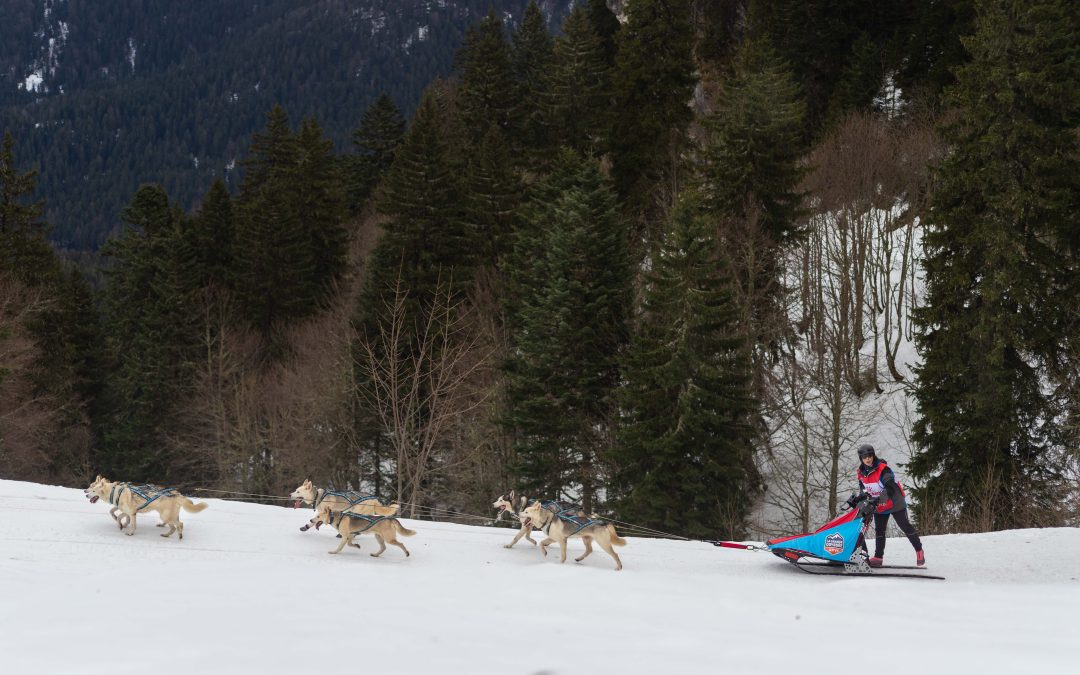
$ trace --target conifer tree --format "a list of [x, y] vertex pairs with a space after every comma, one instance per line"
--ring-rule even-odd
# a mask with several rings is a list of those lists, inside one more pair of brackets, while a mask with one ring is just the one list
[[654, 190], [673, 162], [673, 155], [681, 145], [692, 115], [689, 105], [695, 84], [695, 66], [692, 53], [693, 37], [688, 0], [630, 0], [626, 6], [628, 19], [619, 32], [614, 81], [616, 109], [627, 113], [618, 115], [613, 128], [612, 144], [613, 174], [618, 192], [626, 204], [636, 211], [651, 212], [655, 198]]
[[522, 489], [529, 494], [580, 499], [587, 509], [594, 508], [601, 479], [599, 457], [609, 445], [614, 423], [614, 393], [618, 380], [618, 358], [627, 338], [631, 272], [627, 252], [627, 235], [615, 215], [616, 199], [613, 190], [595, 162], [562, 153], [550, 178], [546, 179], [531, 202], [521, 227], [530, 231], [517, 237], [515, 241], [538, 247], [543, 253], [527, 261], [531, 268], [519, 277], [514, 353], [510, 367], [510, 410], [507, 420], [516, 439], [517, 473]]
[[233, 256], [235, 232], [234, 212], [232, 200], [224, 181], [219, 178], [213, 181], [191, 223], [192, 244], [200, 263], [200, 285], [213, 284], [224, 287], [228, 283]]
[[455, 296], [464, 291], [471, 282], [476, 250], [463, 219], [463, 203], [461, 177], [456, 174], [450, 146], [444, 131], [448, 122], [440, 100], [445, 92], [433, 86], [425, 94], [387, 174], [378, 207], [388, 218], [384, 226], [384, 234], [376, 249], [365, 287], [365, 310], [376, 311], [382, 304], [378, 299], [391, 288], [398, 274], [414, 300], [430, 297], [441, 282], [451, 284]]
[[696, 206], [685, 196], [647, 277], [641, 326], [626, 359], [625, 384], [621, 393], [625, 421], [616, 448], [611, 452], [620, 517], [637, 524], [694, 537], [715, 537], [719, 527], [725, 537], [743, 537], [746, 518], [761, 483], [754, 465], [750, 366], [745, 341], [737, 325], [739, 314], [718, 248], [714, 224], [696, 212]]
[[314, 266], [312, 277], [306, 283], [312, 304], [320, 305], [329, 294], [333, 284], [341, 278], [345, 270], [348, 238], [344, 223], [347, 214], [344, 183], [333, 153], [333, 141], [325, 137], [321, 127], [312, 117], [302, 121], [297, 135], [298, 149], [298, 162], [296, 179], [297, 201], [303, 231], [308, 241]]
[[554, 130], [549, 128], [544, 120], [542, 104], [546, 94], [547, 75], [554, 57], [554, 41], [547, 29], [546, 21], [535, 1], [531, 0], [526, 9], [518, 30], [513, 33], [511, 40], [511, 60], [518, 89], [518, 97], [523, 109], [521, 115], [521, 145], [530, 152], [543, 152], [550, 148], [554, 141]]
[[44, 200], [31, 201], [37, 184], [37, 170], [31, 170], [23, 173], [18, 170], [14, 151], [15, 141], [10, 132], [5, 131], [0, 148], [0, 271], [7, 271], [31, 286], [53, 283], [59, 276], [59, 262], [46, 238], [48, 227], [41, 219], [44, 212]]
[[108, 366], [100, 459], [102, 470], [140, 480], [167, 480], [171, 463], [163, 441], [173, 408], [189, 386], [198, 336], [193, 326], [192, 296], [198, 281], [197, 264], [186, 228], [185, 217], [158, 185], [143, 185], [121, 215], [128, 228], [118, 238], [108, 241], [102, 252], [116, 261], [107, 271], [107, 284], [103, 305]]
[[505, 258], [509, 252], [512, 226], [521, 198], [522, 186], [515, 172], [508, 144], [503, 133], [495, 125], [491, 125], [479, 144], [469, 152], [469, 163], [463, 192], [464, 200], [462, 217], [469, 228], [468, 238], [475, 243], [475, 265], [500, 270], [506, 263]]
[[610, 131], [612, 103], [611, 99], [610, 68], [606, 61], [602, 43], [594, 31], [584, 8], [579, 5], [574, 7], [563, 24], [563, 35], [555, 43], [553, 64], [549, 74], [545, 104], [547, 126], [558, 131], [558, 143], [584, 153], [595, 153], [602, 148]]
[[621, 25], [617, 16], [609, 8], [607, 0], [589, 0], [587, 12], [588, 19], [594, 32], [598, 38], [608, 67], [613, 67], [615, 63], [615, 58], [617, 51], [617, 35]]
[[965, 41], [972, 61], [960, 69], [950, 95], [960, 116], [945, 132], [952, 149], [940, 167], [940, 185], [933, 195], [925, 240], [927, 301], [916, 315], [923, 358], [916, 393], [920, 416], [912, 433], [918, 448], [908, 468], [921, 483], [918, 494], [921, 521], [962, 528], [995, 529], [1049, 524], [1044, 518], [1061, 495], [1054, 481], [1064, 444], [1060, 403], [1052, 393], [1058, 375], [1053, 367], [1075, 336], [1076, 319], [1078, 207], [1080, 203], [1080, 155], [1075, 130], [1080, 121], [1080, 20], [1072, 3], [1061, 1], [984, 0], [976, 3], [976, 34]]
[[344, 189], [331, 152], [332, 146], [315, 121], [305, 119], [298, 134], [292, 134], [285, 111], [278, 106], [269, 113], [266, 132], [254, 135], [250, 156], [243, 162], [247, 172], [241, 184], [237, 204], [236, 242], [233, 284], [251, 324], [270, 340], [271, 353], [277, 353], [285, 346], [277, 344], [275, 336], [279, 328], [316, 312], [343, 271], [346, 239], [343, 221], [345, 214]]
[[755, 395], [764, 396], [761, 386], [768, 359], [788, 331], [788, 322], [783, 303], [779, 264], [780, 251], [798, 239], [801, 193], [796, 189], [804, 171], [800, 164], [804, 106], [790, 73], [767, 44], [747, 43], [737, 57], [714, 113], [704, 122], [709, 134], [701, 154], [703, 158], [699, 179], [702, 207], [719, 225], [719, 234], [731, 262], [731, 273], [740, 291], [737, 299], [743, 312], [742, 328], [746, 331], [755, 356]]
[[500, 20], [493, 7], [484, 19], [467, 31], [463, 45], [457, 56], [457, 66], [461, 76], [459, 95], [460, 107], [465, 126], [472, 140], [476, 141], [485, 133], [488, 125], [493, 123], [505, 132], [516, 131], [520, 109], [515, 95], [514, 74], [511, 64], [510, 48]]
[[350, 211], [355, 214], [360, 212], [380, 180], [393, 162], [395, 151], [400, 144], [406, 128], [406, 121], [390, 97], [384, 93], [366, 110], [357, 128], [353, 132], [351, 140], [357, 154], [349, 158], [347, 188]]

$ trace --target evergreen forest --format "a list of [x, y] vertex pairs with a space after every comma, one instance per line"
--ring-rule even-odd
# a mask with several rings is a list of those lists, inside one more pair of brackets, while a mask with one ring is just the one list
[[[3, 0], [0, 94], [0, 477], [82, 487], [96, 475], [262, 499], [286, 495], [303, 481], [397, 498], [410, 518], [484, 513], [505, 492], [576, 503], [655, 535], [726, 539], [809, 530], [838, 511], [854, 485], [855, 447], [872, 440], [901, 476], [921, 532], [932, 533], [1080, 524], [1080, 7], [1067, 0], [654, 0], [355, 2], [142, 3], [44, 3], [73, 29], [47, 90], [15, 86], [21, 64], [39, 57], [33, 31], [42, 3]], [[74, 27], [99, 23], [137, 38], [135, 54], [76, 39]]]

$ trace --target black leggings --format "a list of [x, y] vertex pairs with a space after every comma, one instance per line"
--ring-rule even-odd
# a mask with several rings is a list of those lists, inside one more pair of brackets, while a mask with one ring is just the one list
[[886, 529], [890, 515], [894, 518], [897, 525], [903, 533], [907, 536], [915, 551], [922, 551], [922, 545], [919, 537], [914, 527], [909, 520], [906, 508], [893, 513], [874, 513], [875, 535], [875, 557], [882, 558], [884, 553], [886, 538]]

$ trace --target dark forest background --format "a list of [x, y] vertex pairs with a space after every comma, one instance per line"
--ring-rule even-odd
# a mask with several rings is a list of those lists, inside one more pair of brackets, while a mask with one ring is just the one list
[[[897, 391], [915, 406], [902, 425], [911, 460], [904, 469], [924, 532], [1075, 524], [1080, 372], [1077, 254], [1080, 249], [1080, 10], [1066, 0], [915, 0], [820, 2], [812, 0], [434, 1], [75, 2], [4, 0], [0, 31], [0, 365], [0, 476], [81, 486], [100, 472], [116, 478], [267, 496], [286, 494], [304, 479], [396, 497], [415, 518], [447, 509], [476, 514], [509, 487], [535, 497], [570, 500], [642, 527], [692, 537], [740, 537], [762, 526], [750, 516], [763, 502], [784, 515], [769, 527], [803, 531], [842, 503], [859, 434], [876, 422], [866, 411]], [[27, 67], [41, 66], [42, 88], [26, 91]], [[900, 352], [913, 343], [922, 357], [911, 371]]]

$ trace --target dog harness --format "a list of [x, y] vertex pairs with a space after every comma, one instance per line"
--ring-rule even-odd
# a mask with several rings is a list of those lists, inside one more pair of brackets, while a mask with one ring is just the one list
[[367, 522], [367, 526], [353, 534], [359, 534], [365, 532], [378, 522], [389, 519], [394, 519], [394, 516], [382, 516], [376, 515], [360, 514], [344, 511], [336, 512], [330, 511], [330, 517], [328, 522], [331, 526], [335, 526], [335, 513], [337, 517], [337, 526], [341, 523], [346, 516], [356, 519], [361, 519]]
[[[580, 507], [565, 504], [555, 501], [546, 501], [541, 503], [542, 508], [546, 510], [554, 516], [576, 528], [566, 536], [572, 536], [576, 534], [586, 527], [593, 525], [606, 525], [608, 521], [593, 519], [583, 515], [576, 514]], [[549, 530], [555, 519], [551, 517], [542, 529], [545, 535], [549, 537]]]
[[145, 484], [118, 483], [113, 485], [108, 500], [110, 504], [117, 505], [125, 489], [144, 500], [144, 503], [136, 508], [136, 512], [144, 509], [151, 503], [161, 497], [178, 493], [176, 488], [167, 488]]
[[363, 494], [356, 491], [338, 491], [318, 489], [316, 499], [313, 505], [313, 509], [317, 510], [320, 503], [328, 496], [334, 496], [339, 497], [347, 501], [350, 507], [356, 505], [361, 502], [371, 499], [375, 499], [379, 501], [380, 505], [387, 506], [386, 502], [377, 496], [372, 494]]

